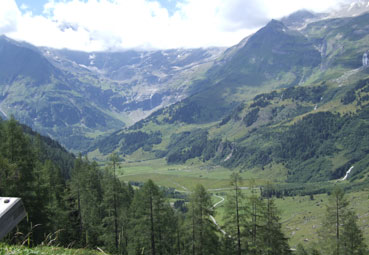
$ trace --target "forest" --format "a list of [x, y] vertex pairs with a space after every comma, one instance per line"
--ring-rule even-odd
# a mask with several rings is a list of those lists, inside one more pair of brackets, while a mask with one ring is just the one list
[[299, 244], [297, 249], [291, 249], [281, 227], [279, 211], [275, 204], [272, 185], [250, 187], [250, 192], [246, 193], [241, 189], [243, 180], [237, 172], [233, 172], [230, 177], [231, 190], [228, 194], [225, 206], [224, 224], [218, 227], [210, 220], [215, 213], [211, 195], [200, 183], [189, 193], [180, 195], [172, 190], [159, 186], [150, 180], [144, 183], [127, 183], [120, 181], [116, 174], [120, 166], [120, 160], [116, 153], [109, 156], [109, 164], [103, 167], [81, 155], [75, 157], [50, 139], [41, 136], [18, 124], [14, 119], [0, 123], [0, 196], [22, 197], [27, 211], [27, 218], [9, 235], [3, 241], [9, 244], [21, 244], [30, 246], [45, 245], [99, 249], [112, 254], [254, 254], [282, 255], [287, 254], [366, 254], [367, 250], [362, 233], [357, 224], [357, 216], [351, 208], [342, 188], [336, 187], [329, 196], [330, 201], [319, 235], [321, 241], [312, 249]]

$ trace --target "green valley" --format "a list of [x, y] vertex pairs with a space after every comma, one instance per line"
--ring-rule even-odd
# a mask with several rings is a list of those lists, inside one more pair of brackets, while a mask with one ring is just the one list
[[320, 255], [367, 255], [369, 244], [369, 27], [369, 13], [360, 13], [361, 2], [347, 9], [329, 14], [301, 11], [279, 20], [273, 20], [235, 46], [228, 48], [153, 50], [130, 50], [118, 52], [84, 52], [35, 46], [0, 36], [0, 176], [0, 196], [21, 196], [29, 216], [1, 241], [0, 254], [189, 254]]

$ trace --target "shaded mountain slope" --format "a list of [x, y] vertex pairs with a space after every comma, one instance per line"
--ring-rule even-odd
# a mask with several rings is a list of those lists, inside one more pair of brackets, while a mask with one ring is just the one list
[[[276, 38], [273, 43], [274, 50], [265, 50], [264, 54], [265, 58], [261, 63], [268, 66], [268, 70], [258, 73], [247, 64], [237, 66], [233, 60], [242, 60], [242, 55], [236, 52], [245, 50], [245, 61], [250, 59], [256, 47], [262, 45], [262, 38], [272, 38], [274, 34], [283, 34], [282, 38], [290, 38], [290, 34], [285, 35], [285, 27], [278, 22], [273, 21], [264, 29], [244, 40], [240, 46], [225, 53], [226, 58], [215, 67], [209, 70], [208, 75], [216, 69], [227, 71], [226, 67], [233, 66], [229, 70], [240, 75], [241, 70], [246, 70], [243, 74], [258, 77], [260, 86], [237, 83], [210, 83], [211, 79], [216, 80], [216, 74], [221, 80], [222, 72], [216, 72], [205, 81], [203, 90], [181, 102], [160, 110], [129, 128], [119, 131], [91, 147], [92, 155], [106, 154], [117, 151], [123, 155], [135, 153], [124, 148], [135, 148], [149, 159], [164, 157], [168, 163], [184, 163], [191, 158], [243, 171], [276, 171], [289, 182], [311, 182], [341, 179], [350, 167], [354, 165], [354, 169], [349, 176], [350, 180], [368, 180], [368, 166], [367, 147], [369, 143], [365, 136], [368, 131], [366, 114], [369, 108], [369, 70], [367, 66], [363, 66], [362, 59], [369, 41], [369, 36], [352, 31], [353, 24], [361, 25], [369, 17], [365, 14], [358, 17], [320, 21], [310, 24], [300, 33], [289, 31], [301, 47], [293, 43], [278, 43]], [[141, 146], [128, 138], [142, 133], [153, 143]], [[294, 77], [288, 85], [278, 78], [290, 70], [294, 70]], [[295, 45], [285, 54], [279, 54], [280, 45]], [[297, 54], [306, 47], [314, 57]], [[292, 66], [287, 65], [285, 56], [292, 56], [290, 62]], [[327, 48], [322, 50], [321, 45], [327, 42]], [[270, 74], [270, 81], [262, 84], [268, 78], [266, 74]], [[269, 59], [275, 62], [263, 62]], [[254, 41], [256, 37], [261, 43]]]
[[69, 149], [79, 151], [86, 149], [96, 136], [108, 132], [112, 132], [136, 121], [146, 116], [154, 110], [178, 101], [187, 96], [186, 90], [191, 84], [191, 80], [206, 71], [213, 58], [223, 49], [195, 50], [182, 50], [147, 52], [87, 53], [39, 48], [1, 36], [0, 41], [0, 116], [7, 119], [12, 115], [18, 120], [43, 134], [56, 139]]

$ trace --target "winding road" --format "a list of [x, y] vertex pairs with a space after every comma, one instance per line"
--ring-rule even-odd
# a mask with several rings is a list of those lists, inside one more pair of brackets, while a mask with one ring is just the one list
[[[213, 222], [217, 227], [223, 234], [224, 235], [226, 235], [226, 233], [219, 225], [216, 221], [214, 217], [212, 216], [210, 216], [210, 217]], [[224, 202], [225, 199], [223, 199], [225, 198], [217, 195], [213, 195], [216, 197], [221, 199], [221, 200], [214, 204], [213, 207], [214, 208], [220, 204]]]

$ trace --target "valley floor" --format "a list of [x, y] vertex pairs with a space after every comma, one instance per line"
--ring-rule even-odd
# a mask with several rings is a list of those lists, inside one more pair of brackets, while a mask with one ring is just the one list
[[[221, 227], [223, 223], [224, 205], [223, 196], [226, 200], [229, 189], [229, 177], [232, 171], [228, 169], [217, 166], [210, 166], [198, 161], [194, 161], [183, 165], [167, 165], [163, 159], [146, 161], [125, 163], [120, 166], [120, 178], [125, 181], [145, 182], [146, 180], [151, 179], [159, 185], [175, 188], [179, 192], [189, 192], [197, 183], [201, 183], [213, 196], [213, 204], [216, 205], [216, 214], [214, 219]], [[280, 211], [282, 226], [292, 248], [296, 248], [297, 244], [301, 242], [305, 246], [313, 245], [317, 240], [317, 232], [325, 215], [326, 207], [328, 200], [328, 194], [319, 194], [312, 196], [298, 196], [279, 198], [276, 199], [276, 203]], [[369, 189], [366, 190], [347, 193], [347, 197], [350, 202], [350, 207], [355, 210], [359, 218], [358, 222], [363, 231], [366, 242], [369, 247]], [[278, 183], [284, 181], [279, 179], [274, 175], [270, 175], [267, 168], [264, 173], [256, 174], [256, 171], [243, 171], [241, 174], [244, 180], [243, 189], [245, 193], [249, 192], [248, 188], [251, 180], [255, 181], [256, 186], [264, 184], [271, 179]]]

